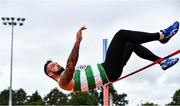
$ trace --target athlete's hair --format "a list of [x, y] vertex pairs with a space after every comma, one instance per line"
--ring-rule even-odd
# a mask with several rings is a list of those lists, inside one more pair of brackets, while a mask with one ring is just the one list
[[44, 71], [47, 76], [48, 76], [47, 69], [48, 64], [52, 62], [52, 60], [47, 60], [47, 61], [44, 66]]

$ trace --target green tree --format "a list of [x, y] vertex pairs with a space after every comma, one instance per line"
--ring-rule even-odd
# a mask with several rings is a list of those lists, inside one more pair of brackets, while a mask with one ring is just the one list
[[[113, 85], [110, 85], [109, 88], [109, 93], [113, 95], [112, 96], [113, 104], [117, 105], [126, 106], [124, 105], [128, 104], [128, 100], [124, 99], [127, 97], [127, 94], [123, 93], [124, 94], [118, 94], [116, 90], [114, 89]], [[99, 90], [101, 90], [99, 98], [99, 103], [103, 105], [103, 89], [101, 86], [101, 89]]]
[[14, 96], [14, 105], [24, 105], [27, 99], [26, 100], [26, 95], [27, 95], [25, 91], [21, 88], [20, 89], [15, 91]]
[[176, 91], [173, 96], [172, 99], [172, 101], [168, 104], [171, 105], [180, 105], [180, 89], [176, 90]]
[[128, 100], [124, 99], [127, 97], [127, 94], [123, 93], [122, 94], [118, 94], [116, 90], [115, 90], [113, 86], [110, 86], [109, 89], [109, 91], [112, 95], [113, 100], [113, 104], [117, 105], [126, 106], [124, 105], [128, 104]]
[[141, 105], [144, 106], [158, 106], [158, 104], [155, 104], [151, 102], [147, 102]]
[[0, 94], [0, 105], [8, 105], [9, 94], [9, 90], [5, 89], [7, 90], [3, 90]]
[[93, 90], [89, 92], [75, 92], [71, 94], [71, 99], [69, 100], [69, 104], [72, 105], [97, 105], [98, 103], [98, 96], [97, 98], [98, 94], [97, 91]]
[[[9, 89], [6, 89], [1, 92], [0, 93], [0, 105], [8, 105], [9, 99]], [[12, 104], [16, 104], [14, 103], [15, 101], [14, 94], [15, 94], [14, 90], [12, 90]]]
[[29, 97], [31, 98], [26, 102], [26, 105], [43, 105], [44, 103], [41, 96], [39, 95], [38, 91], [34, 91], [36, 92], [32, 94], [33, 95]]
[[68, 101], [67, 95], [66, 95], [61, 92], [56, 88], [55, 88], [51, 90], [49, 94], [47, 94], [47, 97], [46, 95], [44, 99], [45, 103], [45, 104], [50, 105], [67, 105]]

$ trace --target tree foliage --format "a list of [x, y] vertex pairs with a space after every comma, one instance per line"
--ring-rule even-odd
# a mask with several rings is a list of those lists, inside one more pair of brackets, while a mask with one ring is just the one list
[[36, 92], [32, 94], [33, 95], [29, 97], [31, 98], [27, 101], [26, 105], [43, 105], [44, 103], [42, 98], [39, 94], [38, 91], [34, 91]]
[[[17, 90], [12, 90], [12, 104], [15, 105], [95, 105], [102, 104], [103, 95], [101, 93], [102, 93], [102, 89], [96, 90], [96, 89], [89, 91], [91, 92], [81, 93], [75, 92], [68, 95], [63, 93], [64, 92], [59, 91], [59, 89], [57, 88], [52, 89], [49, 93], [42, 98], [40, 94], [36, 91], [31, 95], [27, 95], [27, 93], [21, 88]], [[117, 94], [117, 92], [113, 87], [110, 87], [110, 92], [112, 93], [113, 97], [113, 103], [115, 103], [117, 105], [123, 105], [128, 104], [128, 101], [124, 98], [128, 96], [125, 94], [120, 94], [122, 95]], [[8, 105], [9, 97], [9, 89], [6, 89], [1, 92], [0, 93], [0, 105]], [[99, 91], [100, 93], [98, 93]]]
[[82, 92], [84, 93], [77, 92], [76, 93], [72, 93], [71, 96], [71, 100], [70, 98], [69, 104], [74, 105], [97, 105], [98, 103], [98, 99], [96, 95], [95, 96], [94, 92], [92, 93]]
[[10, 90], [7, 89], [3, 90], [0, 94], [0, 105], [8, 105], [9, 95], [9, 91]]
[[68, 104], [68, 100], [67, 95], [66, 95], [61, 92], [56, 88], [55, 88], [51, 90], [50, 93], [47, 94], [44, 99], [45, 103], [45, 104], [50, 105], [67, 105]]
[[147, 102], [141, 105], [144, 106], [157, 106], [159, 105], [152, 102]]
[[24, 105], [27, 99], [26, 98], [27, 94], [21, 87], [20, 89], [14, 92], [14, 105]]
[[171, 105], [180, 105], [180, 89], [176, 90], [172, 98], [172, 101], [168, 104]]

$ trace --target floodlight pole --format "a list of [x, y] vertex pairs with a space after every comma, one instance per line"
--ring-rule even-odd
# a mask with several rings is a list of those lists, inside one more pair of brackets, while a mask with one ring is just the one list
[[13, 43], [14, 37], [14, 26], [18, 25], [21, 26], [22, 26], [24, 21], [25, 21], [25, 18], [21, 18], [7, 17], [3, 17], [1, 18], [3, 22], [3, 25], [7, 26], [6, 25], [12, 26], [11, 27], [11, 52], [10, 67], [10, 80], [9, 95], [9, 106], [12, 106], [12, 77], [13, 63], [13, 45], [14, 41]]
[[[12, 23], [11, 36], [11, 54], [10, 67], [10, 82], [9, 95], [9, 106], [12, 106], [12, 77], [13, 63], [13, 43], [14, 35], [13, 37], [14, 29], [14, 23], [13, 25]], [[13, 21], [11, 22], [13, 23]]]

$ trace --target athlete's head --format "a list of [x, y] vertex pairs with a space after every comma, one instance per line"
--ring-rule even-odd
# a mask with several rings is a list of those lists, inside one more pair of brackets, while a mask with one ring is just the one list
[[52, 77], [53, 77], [53, 76], [58, 74], [58, 75], [62, 73], [65, 69], [56, 62], [54, 62], [50, 60], [49, 60], [45, 63], [44, 67], [44, 71], [47, 76]]

